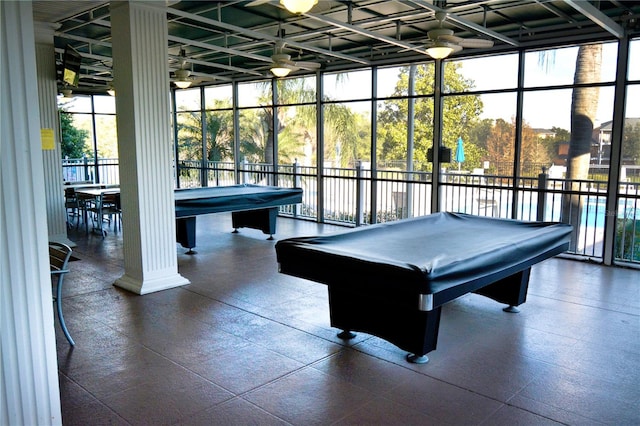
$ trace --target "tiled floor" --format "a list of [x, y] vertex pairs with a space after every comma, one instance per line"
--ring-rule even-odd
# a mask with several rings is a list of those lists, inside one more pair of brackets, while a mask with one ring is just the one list
[[[79, 231], [70, 231], [79, 261], [72, 263], [63, 302], [69, 328], [78, 346], [71, 349], [56, 325], [63, 418], [65, 425], [133, 424], [138, 425], [227, 425], [272, 424], [317, 425], [534, 424], [640, 424], [640, 270], [607, 267], [564, 259], [552, 259], [533, 267], [528, 299], [518, 314], [504, 313], [500, 304], [471, 294], [444, 306], [438, 345], [425, 366], [406, 363], [403, 351], [377, 338], [360, 333], [355, 341], [345, 345], [330, 326], [326, 286], [277, 273], [274, 244], [258, 231], [248, 229], [232, 235], [229, 214], [198, 217], [198, 253], [190, 257], [177, 245], [179, 270], [192, 284], [139, 297], [111, 285], [123, 272], [122, 238], [110, 232], [105, 239]], [[280, 218], [276, 238], [316, 234], [342, 228]]]

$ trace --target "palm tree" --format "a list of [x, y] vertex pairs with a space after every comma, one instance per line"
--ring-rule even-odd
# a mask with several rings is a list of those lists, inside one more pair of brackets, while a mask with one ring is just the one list
[[577, 245], [584, 200], [579, 194], [581, 188], [580, 181], [588, 178], [592, 137], [599, 99], [599, 87], [588, 87], [587, 84], [601, 81], [602, 44], [580, 45], [577, 56], [574, 80], [575, 86], [573, 90], [571, 112], [571, 135], [567, 163], [566, 184], [565, 189], [568, 193], [564, 195], [560, 221], [571, 224], [575, 227], [572, 236], [571, 247], [575, 249]]

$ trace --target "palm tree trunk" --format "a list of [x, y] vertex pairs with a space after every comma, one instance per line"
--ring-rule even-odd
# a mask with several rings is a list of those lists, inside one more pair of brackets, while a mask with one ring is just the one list
[[[580, 196], [579, 191], [584, 190], [580, 182], [575, 181], [588, 179], [588, 174], [590, 162], [590, 153], [594, 124], [598, 106], [599, 94], [599, 87], [575, 87], [573, 91], [571, 113], [571, 135], [567, 163], [567, 171], [564, 191], [571, 192], [564, 195], [561, 217], [562, 222], [569, 223], [574, 226], [570, 249], [578, 249], [578, 238], [584, 200], [585, 196]], [[578, 52], [574, 80], [576, 85], [600, 82], [600, 75], [602, 56], [602, 44], [593, 44], [581, 46]]]

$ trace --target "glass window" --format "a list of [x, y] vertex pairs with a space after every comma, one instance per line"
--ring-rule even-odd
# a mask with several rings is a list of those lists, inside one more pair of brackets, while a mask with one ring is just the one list
[[[415, 99], [411, 100], [403, 99], [393, 99], [395, 100], [379, 101], [377, 108], [377, 127], [376, 131], [377, 139], [377, 163], [378, 169], [411, 170], [412, 165], [407, 164], [409, 147], [407, 139], [408, 107], [409, 103], [413, 102], [415, 117]], [[415, 145], [415, 139], [411, 142]]]
[[407, 96], [407, 91], [408, 83], [407, 85], [408, 72], [404, 71], [409, 67], [404, 68], [402, 67], [389, 67], [387, 68], [379, 68], [377, 71], [377, 98], [382, 98], [403, 96]]
[[240, 154], [239, 162], [273, 164], [273, 108], [269, 107], [263, 108], [250, 108], [240, 111], [240, 126], [239, 130], [240, 134], [240, 144], [239, 148]]
[[[560, 179], [565, 176], [566, 172], [569, 144], [571, 137], [571, 104], [573, 89], [554, 90], [528, 92], [524, 94], [523, 107], [523, 150], [521, 158], [520, 173], [526, 176], [531, 176], [539, 174], [541, 166], [537, 160], [544, 160], [549, 167], [549, 177]], [[546, 157], [543, 155], [546, 148]]]
[[178, 148], [178, 156], [179, 160], [196, 160], [200, 161], [202, 158], [202, 114], [199, 112], [183, 112], [177, 114]]
[[334, 167], [354, 167], [357, 161], [371, 162], [371, 102], [365, 102], [341, 103], [329, 104], [324, 106], [324, 161]]
[[195, 111], [201, 109], [201, 92], [200, 88], [192, 88], [194, 89], [176, 90], [175, 93], [176, 103], [176, 107], [177, 111]]
[[209, 86], [204, 88], [205, 96], [205, 104], [207, 109], [224, 109], [232, 107], [233, 97], [233, 91], [232, 85], [222, 85], [220, 86]]
[[109, 114], [115, 114], [116, 112], [115, 101], [115, 97], [111, 96], [94, 95], [94, 107], [96, 113]]
[[575, 71], [579, 61], [586, 64], [591, 59], [596, 58], [594, 64], [600, 63], [600, 67], [596, 73], [592, 73], [583, 77], [580, 82], [585, 83], [613, 82], [615, 77], [617, 58], [617, 43], [599, 43], [572, 47], [528, 52], [525, 56], [525, 87], [537, 87], [574, 84], [576, 76]]
[[[616, 222], [615, 251], [615, 258], [627, 261], [640, 262], [640, 113], [638, 104], [635, 100], [640, 96], [640, 85], [632, 85], [627, 88], [627, 113], [625, 121], [622, 145], [622, 157], [620, 173], [619, 200]], [[636, 49], [636, 56], [639, 51]]]
[[314, 166], [316, 163], [316, 151], [317, 147], [316, 138], [316, 115], [317, 110], [315, 105], [283, 107], [278, 108], [279, 129], [278, 136], [278, 160], [280, 165], [290, 165], [296, 162], [303, 166]]
[[98, 153], [98, 157], [102, 158], [113, 159], [118, 158], [118, 144], [117, 140], [116, 117], [115, 115], [105, 115], [95, 114], [96, 126], [96, 140]]
[[628, 75], [628, 81], [640, 81], [640, 39], [635, 39], [630, 42], [629, 54]]
[[59, 101], [64, 107], [65, 111], [73, 113], [92, 113], [92, 107], [91, 96], [79, 95], [74, 95], [70, 98], [60, 98]]
[[238, 84], [238, 107], [242, 108], [247, 107], [253, 107], [267, 105], [272, 105], [271, 81], [266, 80], [264, 81]]
[[276, 83], [277, 93], [277, 104], [281, 105], [285, 105], [307, 103], [314, 103], [316, 100], [316, 76], [306, 76], [308, 77], [282, 79], [278, 79]]
[[[513, 89], [517, 87], [518, 67], [518, 54], [509, 54], [455, 61], [459, 66], [457, 72], [469, 81], [469, 87], [462, 86], [462, 90], [476, 90], [481, 91], [503, 89]], [[449, 87], [452, 92], [462, 91], [454, 87]]]
[[372, 71], [368, 69], [366, 70], [325, 74], [323, 77], [324, 86], [323, 87], [325, 100], [347, 100], [370, 99], [372, 91]]
[[[398, 97], [404, 97], [409, 96], [408, 89], [408, 83], [411, 72], [411, 66], [404, 66], [402, 67], [396, 67], [382, 68], [378, 69], [377, 92], [377, 98]], [[433, 63], [425, 64], [413, 64], [414, 82], [414, 92], [412, 95], [418, 96], [429, 95], [433, 94], [433, 74], [434, 70]]]
[[[453, 168], [459, 171], [471, 171], [478, 168], [482, 168], [492, 140], [490, 130], [494, 129], [489, 126], [494, 120], [482, 121], [483, 105], [483, 100], [492, 96], [468, 95], [445, 96], [443, 104], [443, 121], [442, 144], [451, 150], [451, 163], [441, 165], [447, 168]], [[458, 149], [464, 152], [464, 159], [457, 160]], [[484, 129], [486, 134], [479, 130]]]
[[206, 123], [206, 153], [208, 161], [225, 162], [233, 162], [234, 157], [233, 140], [234, 142], [233, 119], [233, 115], [232, 111], [205, 111]]

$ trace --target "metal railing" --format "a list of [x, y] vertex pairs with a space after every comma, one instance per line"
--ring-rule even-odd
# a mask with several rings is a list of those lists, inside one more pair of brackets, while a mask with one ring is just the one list
[[[593, 258], [603, 258], [605, 220], [616, 220], [615, 259], [640, 264], [640, 184], [630, 182], [620, 183], [617, 194], [618, 207], [616, 212], [606, 212], [608, 182], [593, 180], [570, 180], [551, 178], [544, 172], [537, 177], [512, 177], [452, 171], [440, 175], [440, 210], [501, 218], [514, 218], [524, 220], [564, 221], [570, 219], [577, 224], [569, 252], [578, 255]], [[358, 164], [351, 168], [326, 167], [321, 172], [322, 185], [318, 184], [318, 171], [316, 167], [297, 164], [278, 166], [277, 170], [270, 164], [242, 162], [237, 173], [233, 162], [179, 161], [176, 173], [176, 186], [184, 188], [207, 186], [223, 186], [244, 183], [303, 188], [303, 201], [301, 205], [282, 207], [279, 214], [303, 219], [354, 226], [383, 222], [431, 214], [432, 172], [385, 170], [373, 171]], [[76, 160], [63, 160], [64, 177], [75, 176], [85, 178], [92, 175], [96, 165]], [[102, 183], [119, 183], [117, 160], [104, 159], [98, 161], [98, 172]], [[324, 193], [318, 193], [320, 186]]]
[[98, 158], [97, 161], [86, 157], [78, 159], [62, 159], [63, 178], [65, 182], [73, 183], [74, 182], [88, 182], [88, 181], [110, 185], [119, 185], [119, 171], [118, 167], [119, 163], [117, 158]]

